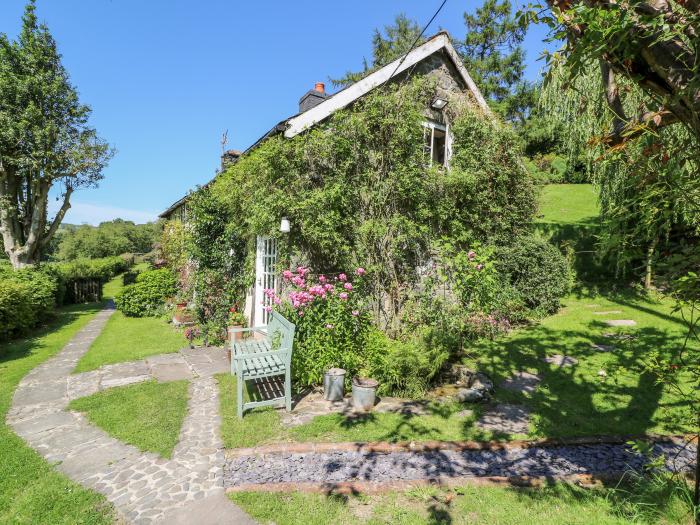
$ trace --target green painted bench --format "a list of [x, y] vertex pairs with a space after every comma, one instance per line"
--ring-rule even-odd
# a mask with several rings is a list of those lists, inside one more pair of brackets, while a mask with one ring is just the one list
[[[272, 312], [267, 326], [247, 328], [232, 328], [232, 346], [231, 373], [236, 376], [237, 398], [237, 416], [242, 419], [244, 410], [262, 406], [284, 404], [287, 411], [291, 411], [291, 362], [295, 325], [276, 312]], [[280, 397], [258, 401], [244, 402], [243, 395], [245, 381], [265, 378], [284, 374], [284, 395]], [[245, 339], [236, 338], [236, 333], [244, 333], [259, 334], [263, 337], [252, 336]]]

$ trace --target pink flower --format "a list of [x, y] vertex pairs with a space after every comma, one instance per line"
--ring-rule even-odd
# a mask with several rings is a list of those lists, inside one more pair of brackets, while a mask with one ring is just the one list
[[344, 292], [343, 292], [339, 294], [339, 298], [342, 300], [347, 300], [348, 296], [348, 294]]
[[324, 275], [320, 275], [318, 278], [318, 281], [321, 283], [325, 283], [327, 279], [326, 278]]
[[325, 327], [325, 328], [330, 330], [334, 328], [334, 325], [330, 324], [326, 324]]
[[355, 274], [359, 276], [365, 275], [366, 271], [364, 268], [360, 267], [359, 267], [355, 270]]
[[483, 264], [478, 264], [476, 267], [477, 270], [482, 270], [483, 268]]
[[278, 297], [274, 297], [273, 300], [276, 305], [280, 305], [282, 302], [282, 300]]
[[290, 270], [284, 270], [282, 274], [284, 279], [286, 280], [290, 280], [291, 279], [293, 274], [292, 273]]
[[324, 285], [324, 289], [328, 292], [332, 291], [334, 288], [333, 284], [327, 283]]
[[303, 287], [304, 285], [304, 281], [303, 277], [299, 276], [296, 276], [291, 279], [293, 284], [294, 284], [299, 287]]
[[474, 258], [476, 255], [477, 254], [473, 251], [469, 251], [468, 254], [469, 260], [474, 259]]
[[347, 279], [347, 277], [345, 273], [342, 273], [338, 275], [338, 280], [342, 281], [346, 281]]
[[344, 285], [344, 288], [349, 291], [351, 291], [353, 288], [352, 284], [350, 282], [346, 282]]
[[299, 266], [298, 268], [297, 266], [296, 272], [302, 277], [309, 272], [309, 269], [305, 267]]
[[272, 312], [272, 307], [270, 306], [265, 306], [263, 309], [268, 313]]
[[359, 316], [359, 311], [357, 310], [353, 310], [352, 313], [352, 315], [356, 317]]

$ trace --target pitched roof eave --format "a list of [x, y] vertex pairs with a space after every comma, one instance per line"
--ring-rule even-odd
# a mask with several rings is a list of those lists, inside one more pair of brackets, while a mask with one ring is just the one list
[[448, 32], [442, 31], [403, 57], [393, 61], [303, 113], [291, 118], [287, 122], [288, 126], [284, 133], [287, 139], [295, 136], [327, 118], [336, 111], [347, 106], [373, 89], [385, 83], [395, 76], [412, 67], [420, 61], [437, 52], [444, 49], [464, 82], [475, 98], [480, 107], [487, 113], [491, 114], [489, 107], [480, 91], [467, 71], [451, 43]]

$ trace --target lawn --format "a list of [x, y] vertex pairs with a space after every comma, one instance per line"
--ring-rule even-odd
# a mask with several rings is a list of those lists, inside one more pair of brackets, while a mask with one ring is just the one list
[[[533, 395], [497, 390], [498, 400], [525, 404], [533, 410], [532, 437], [599, 435], [603, 434], [680, 433], [689, 430], [684, 423], [687, 407], [643, 370], [644, 361], [653, 350], [668, 355], [682, 344], [686, 332], [678, 315], [672, 313], [673, 302], [668, 299], [654, 299], [629, 291], [614, 293], [585, 291], [564, 300], [564, 308], [556, 314], [531, 327], [519, 330], [495, 341], [482, 341], [471, 349], [472, 358], [465, 361], [488, 373], [497, 384], [517, 371], [536, 373], [543, 379]], [[571, 356], [579, 361], [574, 367], [559, 367], [545, 363], [542, 358], [556, 354]], [[635, 320], [637, 326], [613, 329], [603, 322], [609, 319]], [[604, 345], [608, 351], [599, 351], [592, 344]]]
[[[222, 415], [222, 434], [225, 448], [251, 447], [256, 445], [291, 441], [300, 442], [388, 441], [464, 440], [469, 439], [487, 440], [495, 436], [473, 427], [482, 407], [463, 405], [456, 403], [431, 405], [428, 414], [416, 416], [388, 413], [372, 413], [347, 417], [339, 414], [318, 416], [308, 423], [289, 428], [282, 426], [278, 411], [270, 408], [247, 411], [241, 421], [236, 414], [236, 399], [235, 378], [228, 374], [218, 375], [220, 391], [220, 407]], [[460, 414], [466, 407], [472, 410], [471, 415]]]
[[392, 524], [411, 525], [439, 524], [560, 525], [590, 524], [603, 525], [645, 523], [687, 524], [691, 522], [687, 505], [678, 497], [670, 497], [665, 491], [616, 490], [612, 488], [587, 489], [565, 484], [556, 484], [537, 489], [521, 489], [486, 486], [462, 487], [449, 490], [430, 487], [424, 487], [375, 495], [342, 496], [301, 493], [233, 493], [228, 496], [261, 523], [274, 523], [278, 525], [311, 525]]
[[540, 195], [538, 215], [535, 222], [539, 224], [574, 225], [585, 225], [594, 223], [598, 216], [599, 212], [597, 201], [597, 192], [591, 184], [550, 184], [543, 187]]
[[181, 332], [162, 319], [149, 317], [139, 318], [128, 317], [117, 311], [109, 320], [101, 334], [95, 340], [88, 351], [78, 363], [74, 373], [89, 371], [96, 369], [103, 365], [138, 360], [152, 355], [176, 352], [185, 346], [186, 342]]
[[69, 409], [85, 413], [90, 421], [121, 441], [131, 444], [144, 451], [154, 452], [169, 459], [178, 441], [181, 427], [187, 412], [188, 388], [188, 381], [176, 381], [164, 383], [150, 381], [144, 383], [109, 389], [90, 396], [71, 401]]
[[5, 415], [9, 408], [14, 390], [23, 376], [36, 366], [58, 352], [101, 308], [102, 304], [88, 304], [59, 309], [55, 320], [29, 337], [0, 345], [0, 459], [0, 523], [95, 524], [113, 523], [113, 510], [103, 496], [83, 488], [57, 472], [35, 452], [5, 424]]

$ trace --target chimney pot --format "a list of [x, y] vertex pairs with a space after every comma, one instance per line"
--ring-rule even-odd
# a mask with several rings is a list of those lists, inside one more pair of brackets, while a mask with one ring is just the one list
[[319, 92], [320, 93], [325, 93], [325, 86], [323, 82], [316, 82], [315, 85], [315, 91]]

